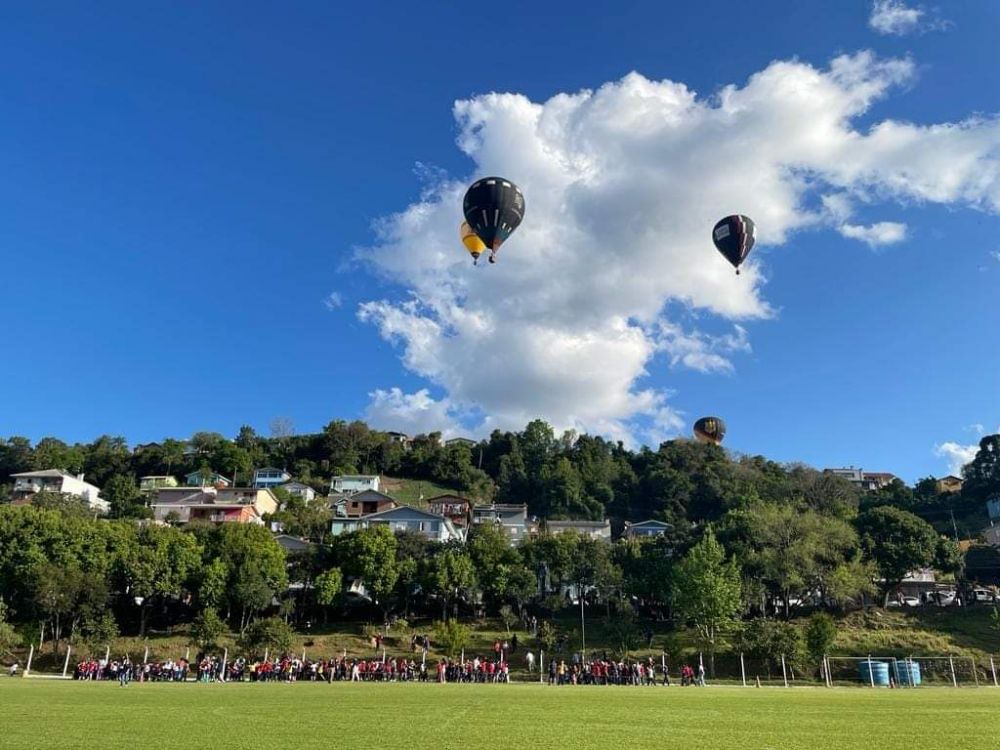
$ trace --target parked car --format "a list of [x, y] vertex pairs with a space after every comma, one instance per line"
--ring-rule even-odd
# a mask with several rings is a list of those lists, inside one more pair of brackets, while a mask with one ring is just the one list
[[919, 598], [915, 596], [901, 596], [888, 602], [888, 607], [900, 607], [904, 606], [909, 607], [919, 607], [921, 602]]
[[957, 596], [956, 590], [941, 590], [926, 592], [922, 595], [923, 603], [928, 606], [948, 607], [951, 606], [961, 606], [961, 601]]
[[971, 598], [973, 602], [980, 603], [994, 603], [996, 599], [995, 595], [989, 590], [981, 588], [974, 588], [971, 593]]

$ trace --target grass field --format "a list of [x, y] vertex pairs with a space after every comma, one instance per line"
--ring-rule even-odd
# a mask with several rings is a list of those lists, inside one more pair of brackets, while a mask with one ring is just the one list
[[856, 689], [627, 688], [409, 684], [328, 684], [133, 685], [121, 690], [115, 683], [74, 683], [3, 678], [0, 682], [0, 745], [6, 750], [53, 748], [215, 748], [384, 748], [423, 749], [571, 748], [577, 750], [620, 748], [687, 748], [805, 750], [868, 748], [892, 749], [937, 748], [981, 750], [1000, 746], [996, 717], [1000, 704], [1000, 689], [865, 690]]

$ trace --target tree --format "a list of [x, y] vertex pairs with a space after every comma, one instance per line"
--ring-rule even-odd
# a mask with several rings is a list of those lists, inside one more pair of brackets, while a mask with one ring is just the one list
[[288, 585], [286, 558], [284, 550], [265, 527], [245, 524], [222, 524], [211, 536], [206, 553], [206, 559], [219, 559], [226, 567], [226, 600], [229, 607], [240, 612], [240, 634], [244, 634], [249, 624], [258, 613], [270, 605], [275, 595], [287, 591]]
[[516, 623], [518, 619], [517, 615], [509, 605], [503, 605], [500, 609], [499, 613], [501, 621], [504, 625], [507, 631], [508, 637], [511, 633], [511, 627]]
[[459, 549], [447, 545], [430, 559], [428, 581], [432, 591], [436, 593], [442, 602], [443, 620], [449, 620], [449, 610], [453, 605], [457, 607], [459, 599], [470, 594], [476, 584], [476, 571], [469, 556]]
[[198, 647], [201, 652], [206, 652], [217, 647], [219, 639], [228, 630], [225, 623], [213, 607], [207, 607], [198, 614], [192, 624], [190, 635], [190, 642]]
[[675, 610], [682, 620], [692, 622], [709, 651], [710, 673], [714, 677], [714, 657], [720, 633], [736, 625], [738, 621], [737, 615], [742, 610], [740, 573], [735, 561], [726, 562], [724, 550], [709, 527], [700, 543], [690, 549], [674, 569], [673, 580], [673, 593]]
[[368, 590], [372, 592], [376, 604], [382, 606], [384, 613], [388, 614], [389, 598], [395, 587], [398, 577], [398, 570], [396, 562], [396, 538], [388, 527], [381, 524], [337, 538], [336, 554], [340, 562], [341, 570], [347, 575], [362, 579]]
[[621, 658], [625, 660], [629, 659], [629, 654], [639, 646], [639, 631], [636, 621], [636, 615], [634, 609], [629, 604], [607, 622], [607, 630], [616, 645]]
[[15, 630], [12, 624], [8, 620], [8, 608], [1, 598], [0, 600], [0, 655], [6, 655], [12, 653], [13, 650], [21, 645], [22, 640]]
[[962, 490], [963, 496], [968, 496], [980, 502], [984, 502], [1000, 493], [1000, 433], [983, 437], [979, 444], [979, 448], [976, 455], [971, 462], [964, 467], [963, 472], [965, 483]]
[[270, 617], [257, 620], [249, 627], [241, 637], [240, 642], [247, 655], [258, 654], [262, 651], [266, 650], [276, 657], [287, 654], [292, 646], [294, 635], [292, 627], [279, 617]]
[[812, 615], [805, 630], [805, 639], [807, 651], [811, 659], [817, 663], [821, 663], [836, 639], [837, 629], [831, 616], [825, 613], [819, 612]]
[[316, 600], [319, 605], [324, 608], [324, 618], [326, 618], [326, 612], [337, 600], [343, 588], [343, 576], [340, 568], [331, 568], [318, 576], [315, 582]]
[[439, 621], [435, 623], [435, 637], [449, 657], [455, 658], [467, 644], [471, 635], [471, 629], [467, 626], [459, 623], [457, 619], [453, 619], [446, 621]]
[[126, 552], [125, 567], [125, 578], [129, 594], [140, 609], [140, 637], [145, 635], [149, 612], [154, 604], [161, 603], [169, 597], [179, 597], [193, 585], [201, 565], [201, 549], [192, 535], [182, 530], [168, 526], [149, 525], [139, 528], [134, 545]]
[[549, 621], [544, 621], [539, 625], [538, 632], [538, 638], [543, 647], [546, 652], [552, 653], [558, 638], [558, 632], [555, 626]]
[[884, 582], [883, 606], [887, 605], [891, 592], [896, 589], [909, 572], [930, 566], [934, 562], [939, 537], [930, 525], [913, 514], [891, 506], [881, 506], [867, 511], [859, 516], [857, 523], [865, 553], [875, 564], [879, 574]]
[[147, 515], [142, 496], [132, 475], [116, 474], [109, 479], [102, 491], [102, 498], [108, 502], [110, 507], [109, 516], [113, 518], [141, 518]]

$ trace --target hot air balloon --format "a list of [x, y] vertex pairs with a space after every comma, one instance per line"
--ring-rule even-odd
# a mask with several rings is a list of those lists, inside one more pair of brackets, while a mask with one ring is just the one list
[[715, 417], [703, 417], [695, 422], [693, 430], [695, 438], [700, 442], [705, 443], [711, 443], [715, 445], [720, 445], [726, 435], [726, 427], [724, 422], [721, 418]]
[[475, 233], [491, 251], [489, 261], [494, 264], [499, 247], [520, 224], [524, 216], [525, 204], [524, 198], [519, 188], [513, 183], [501, 177], [486, 177], [477, 181], [470, 186], [464, 198], [463, 209], [466, 220]]
[[736, 269], [736, 273], [739, 274], [739, 267], [752, 249], [755, 243], [755, 224], [749, 217], [742, 215], [731, 215], [720, 220], [713, 229], [713, 241], [717, 249]]
[[459, 232], [461, 240], [464, 246], [472, 256], [475, 264], [481, 254], [487, 247], [470, 226], [468, 222], [464, 221], [460, 225]]

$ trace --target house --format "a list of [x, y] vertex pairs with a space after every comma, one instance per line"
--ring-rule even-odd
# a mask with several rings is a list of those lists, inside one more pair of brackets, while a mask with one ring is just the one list
[[289, 495], [303, 499], [308, 504], [315, 498], [316, 492], [311, 486], [300, 482], [287, 482], [278, 486], [287, 491]]
[[391, 431], [386, 433], [387, 436], [390, 443], [397, 443], [406, 448], [410, 447], [411, 440], [410, 436], [404, 433]]
[[864, 491], [871, 492], [887, 487], [896, 479], [894, 474], [882, 472], [866, 472], [861, 469], [850, 467], [844, 468], [833, 468], [823, 469], [824, 473], [842, 477]]
[[650, 538], [663, 536], [673, 530], [673, 526], [666, 522], [655, 520], [648, 520], [635, 523], [626, 522], [623, 534], [624, 538]]
[[106, 512], [110, 505], [100, 497], [100, 488], [84, 481], [84, 474], [73, 475], [58, 469], [48, 469], [39, 471], [15, 473], [10, 476], [14, 479], [11, 501], [27, 503], [31, 501], [31, 497], [39, 492], [49, 492], [75, 496], [88, 503], [90, 508], [97, 511]]
[[434, 514], [446, 517], [452, 521], [457, 527], [468, 528], [472, 504], [470, 500], [455, 494], [447, 493], [428, 499], [428, 511]]
[[286, 470], [269, 467], [265, 468], [255, 469], [253, 479], [252, 486], [256, 488], [266, 488], [270, 489], [281, 485], [291, 480], [291, 476]]
[[278, 500], [269, 488], [229, 488], [203, 487], [195, 489], [188, 487], [162, 488], [157, 491], [157, 498], [151, 505], [155, 521], [185, 524], [192, 521], [206, 521], [212, 523], [230, 522], [264, 524], [263, 516], [277, 512], [279, 505]]
[[964, 479], [952, 475], [947, 476], [936, 480], [935, 485], [936, 491], [940, 494], [951, 494], [961, 492], [964, 484]]
[[587, 537], [595, 539], [611, 540], [611, 528], [609, 520], [599, 521], [569, 520], [546, 520], [544, 525], [547, 532], [553, 536], [572, 531], [583, 537]]
[[297, 555], [311, 552], [317, 545], [305, 539], [282, 533], [274, 534], [275, 541], [285, 550], [287, 556]]
[[458, 445], [463, 445], [471, 448], [478, 445], [477, 441], [464, 437], [455, 437], [445, 441], [444, 445], [447, 447]]
[[472, 524], [492, 523], [498, 526], [509, 536], [512, 546], [528, 538], [532, 530], [532, 526], [529, 521], [526, 504], [492, 504], [472, 507]]
[[206, 471], [200, 469], [186, 475], [185, 480], [186, 487], [203, 487], [207, 486], [216, 487], [229, 487], [233, 484], [230, 480], [217, 473], [210, 470]]
[[377, 513], [398, 507], [396, 501], [386, 494], [370, 490], [366, 490], [361, 492], [334, 497], [330, 497], [330, 507], [337, 517], [345, 517], [356, 518]]
[[358, 518], [335, 518], [331, 525], [331, 533], [336, 536], [384, 524], [394, 532], [407, 531], [420, 533], [430, 541], [437, 542], [464, 541], [464, 535], [449, 519], [426, 511], [408, 506], [400, 506]]
[[168, 487], [178, 487], [178, 480], [173, 476], [164, 475], [162, 476], [145, 476], [140, 478], [139, 487], [140, 491], [144, 493], [151, 493], [161, 488]]
[[1000, 519], [1000, 496], [996, 496], [987, 500], [987, 510], [990, 521]]
[[351, 494], [368, 490], [378, 492], [380, 487], [380, 477], [377, 475], [342, 475], [331, 478], [330, 494]]

